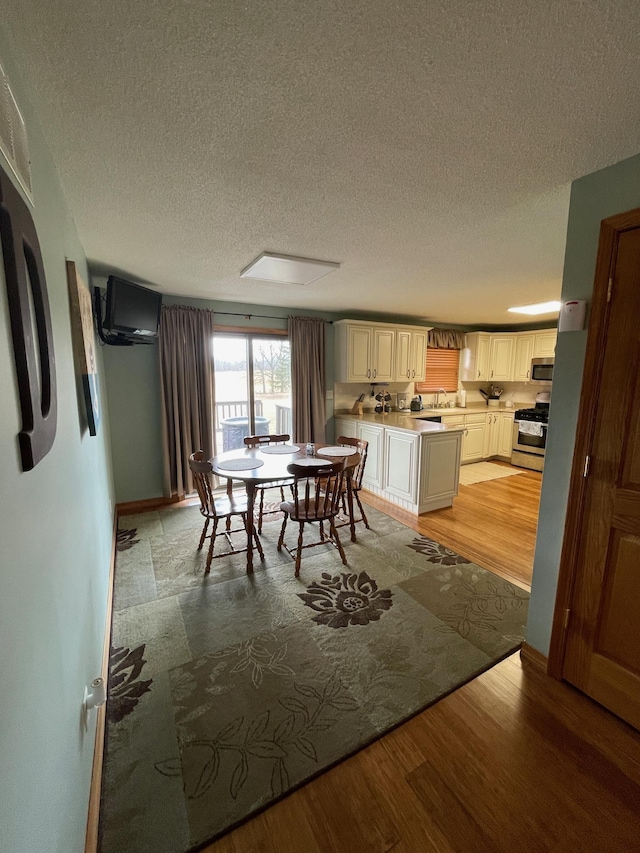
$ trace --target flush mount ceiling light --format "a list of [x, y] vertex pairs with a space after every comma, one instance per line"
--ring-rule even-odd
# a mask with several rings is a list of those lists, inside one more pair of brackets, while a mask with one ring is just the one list
[[340, 267], [339, 263], [324, 261], [273, 253], [263, 252], [260, 256], [240, 272], [241, 277], [278, 283], [305, 285], [317, 280]]
[[532, 315], [536, 315], [559, 312], [561, 306], [561, 301], [547, 301], [547, 302], [508, 308], [508, 312]]

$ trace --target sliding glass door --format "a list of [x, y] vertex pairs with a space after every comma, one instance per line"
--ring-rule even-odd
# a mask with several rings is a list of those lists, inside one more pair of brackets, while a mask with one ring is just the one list
[[256, 434], [291, 434], [291, 385], [289, 340], [280, 336], [259, 334], [220, 333], [214, 335], [215, 398], [216, 416], [216, 453], [243, 447], [244, 436]]

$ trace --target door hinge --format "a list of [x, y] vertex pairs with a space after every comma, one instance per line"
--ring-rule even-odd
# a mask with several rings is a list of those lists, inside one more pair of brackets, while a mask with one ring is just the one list
[[588, 475], [590, 466], [590, 457], [588, 454], [585, 458], [585, 460], [583, 472], [583, 476], [585, 479]]
[[613, 284], [613, 277], [610, 277], [608, 281], [607, 300], [607, 302], [610, 302], [611, 300]]
[[568, 607], [565, 611], [564, 618], [564, 627], [565, 631], [568, 628], [570, 617], [571, 610]]

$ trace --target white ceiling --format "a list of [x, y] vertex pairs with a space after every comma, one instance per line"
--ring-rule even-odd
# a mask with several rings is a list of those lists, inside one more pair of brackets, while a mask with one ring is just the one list
[[[640, 102], [638, 90], [640, 4], [635, 0], [500, 0], [481, 2], [466, 0], [228, 0], [153, 0], [2, 0], [2, 25], [14, 46], [18, 65], [27, 80], [88, 257], [102, 270], [106, 265], [174, 294], [299, 308], [410, 314], [441, 323], [512, 323], [507, 306], [559, 297], [570, 181], [640, 151]], [[341, 270], [305, 287], [257, 283], [240, 279], [239, 272], [263, 250], [342, 262]]]

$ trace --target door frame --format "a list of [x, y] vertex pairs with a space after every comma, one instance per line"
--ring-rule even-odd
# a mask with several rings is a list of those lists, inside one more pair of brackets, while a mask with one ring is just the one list
[[547, 670], [549, 675], [562, 680], [570, 609], [575, 586], [579, 579], [577, 567], [588, 478], [584, 476], [586, 458], [590, 453], [595, 431], [598, 400], [604, 361], [604, 351], [608, 330], [610, 292], [609, 288], [619, 236], [624, 231], [640, 227], [640, 207], [602, 220], [600, 230], [586, 351], [567, 509]]

